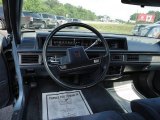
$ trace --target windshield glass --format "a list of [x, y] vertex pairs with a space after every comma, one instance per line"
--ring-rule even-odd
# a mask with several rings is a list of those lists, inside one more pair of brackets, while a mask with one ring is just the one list
[[[151, 29], [148, 28], [160, 24], [160, 15], [159, 8], [157, 7], [145, 7], [143, 8], [139, 6], [133, 5], [122, 4], [120, 0], [110, 0], [112, 1], [102, 0], [97, 1], [93, 0], [24, 0], [23, 11], [24, 16], [22, 20], [26, 20], [21, 22], [23, 23], [22, 28], [24, 30], [28, 29], [43, 30], [49, 30], [49, 31], [59, 26], [68, 22], [80, 22], [88, 24], [96, 28], [98, 31], [106, 33], [121, 34], [131, 35], [142, 36], [148, 37], [150, 31], [146, 31]], [[31, 18], [31, 19], [25, 18], [25, 16], [29, 16], [35, 18], [40, 18], [41, 13], [42, 14], [46, 14], [49, 16], [47, 17], [41, 17], [41, 19], [35, 20]], [[78, 29], [76, 30], [82, 31], [83, 29], [79, 27], [71, 27], [69, 28], [65, 28], [69, 31], [73, 29]], [[45, 20], [50, 18], [50, 21]], [[29, 11], [30, 12], [25, 12], [25, 11]]]

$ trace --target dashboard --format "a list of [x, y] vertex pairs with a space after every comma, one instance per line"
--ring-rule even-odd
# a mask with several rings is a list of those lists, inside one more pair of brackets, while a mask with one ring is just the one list
[[[132, 36], [118, 35], [106, 34], [102, 34], [109, 46], [110, 54], [110, 64], [108, 72], [106, 76], [107, 77], [111, 77], [120, 76], [127, 72], [132, 72], [143, 71], [156, 70], [160, 68], [160, 47], [159, 40], [150, 38]], [[40, 75], [45, 74], [45, 72], [42, 57], [42, 53], [43, 45], [46, 39], [49, 34], [49, 32], [27, 32], [22, 34], [22, 40], [18, 47], [19, 63], [22, 70], [27, 73], [33, 72]], [[51, 42], [49, 44], [49, 48], [48, 53], [49, 51], [50, 57], [47, 59], [51, 59], [55, 61], [58, 61], [60, 57], [65, 55], [66, 51], [66, 49], [71, 47], [78, 46], [82, 46], [85, 48], [89, 47], [96, 40], [97, 40], [96, 36], [91, 33], [77, 32], [76, 31], [73, 35], [73, 32], [61, 32], [57, 34], [56, 35], [56, 36], [52, 38]], [[87, 55], [88, 53], [89, 58], [96, 57], [100, 56], [104, 54], [104, 49], [102, 43], [100, 43], [87, 50]]]
[[[66, 48], [70, 47], [79, 46], [88, 47], [93, 44], [94, 41], [95, 43], [96, 38], [92, 37], [80, 37], [64, 36], [56, 36], [58, 37], [54, 37], [49, 44], [50, 47], [68, 47]], [[122, 49], [127, 50], [127, 46], [126, 39], [124, 38], [118, 38], [120, 39], [114, 38], [109, 38], [107, 41], [110, 49], [113, 50], [118, 50]], [[42, 48], [45, 41], [46, 37], [38, 37], [38, 47], [41, 48]], [[102, 43], [99, 44], [94, 46], [95, 49], [95, 47], [97, 48], [101, 48], [103, 47]]]

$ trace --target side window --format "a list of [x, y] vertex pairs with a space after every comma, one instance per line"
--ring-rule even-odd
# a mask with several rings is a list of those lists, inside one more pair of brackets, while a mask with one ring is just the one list
[[160, 27], [155, 27], [149, 32], [148, 37], [154, 37], [154, 38], [159, 35], [157, 34], [160, 34]]
[[41, 17], [43, 17], [42, 14], [37, 14]]
[[43, 14], [43, 18], [48, 18], [48, 15], [47, 14]]

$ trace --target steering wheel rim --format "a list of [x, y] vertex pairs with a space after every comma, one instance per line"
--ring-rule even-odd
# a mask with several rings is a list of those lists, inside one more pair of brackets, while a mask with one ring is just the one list
[[[45, 41], [43, 48], [42, 54], [43, 60], [44, 65], [50, 77], [57, 83], [65, 87], [73, 89], [82, 89], [94, 86], [95, 85], [103, 80], [104, 80], [105, 77], [107, 73], [110, 61], [110, 56], [109, 47], [106, 41], [101, 34], [102, 33], [100, 33], [94, 28], [89, 25], [83, 23], [79, 23], [73, 22], [71, 23], [67, 23], [60, 26], [59, 26], [52, 31], [49, 35]], [[50, 42], [55, 34], [61, 30], [67, 27], [70, 27], [73, 26], [83, 27], [89, 30], [95, 34], [102, 42], [102, 45], [103, 43], [105, 49], [105, 53], [104, 57], [108, 58], [107, 59], [106, 64], [104, 67], [104, 69], [105, 69], [103, 73], [100, 77], [99, 79], [101, 80], [98, 80], [90, 84], [78, 86], [77, 85], [73, 85], [66, 83], [63, 82], [54, 75], [50, 69], [47, 61], [47, 50], [49, 42]]]

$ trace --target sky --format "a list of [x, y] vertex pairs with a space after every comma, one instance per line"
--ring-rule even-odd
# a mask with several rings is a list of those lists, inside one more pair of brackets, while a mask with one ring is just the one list
[[81, 6], [86, 9], [90, 10], [96, 13], [96, 15], [107, 15], [111, 17], [113, 19], [121, 19], [127, 21], [129, 20], [131, 14], [132, 15], [134, 13], [145, 13], [149, 11], [149, 10], [153, 10], [158, 11], [160, 10], [160, 8], [156, 7], [147, 7], [141, 8], [140, 6], [132, 5], [123, 4], [122, 5], [121, 0], [109, 0], [111, 1], [107, 0], [59, 0], [61, 3], [66, 4], [64, 3], [69, 3], [75, 6]]

